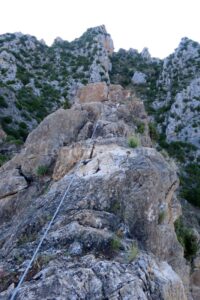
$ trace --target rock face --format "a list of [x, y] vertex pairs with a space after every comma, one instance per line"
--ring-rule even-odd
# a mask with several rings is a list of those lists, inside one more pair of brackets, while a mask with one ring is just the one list
[[[28, 136], [24, 150], [1, 168], [1, 175], [12, 174], [17, 177], [16, 168], [20, 166], [20, 176], [26, 180], [26, 189], [19, 188], [18, 193], [4, 193], [4, 197], [0, 201], [1, 225], [0, 250], [0, 274], [1, 299], [7, 299], [13, 291], [13, 283], [16, 283], [26, 266], [61, 198], [70, 184], [70, 188], [59, 213], [48, 234], [33, 265], [19, 291], [17, 299], [46, 299], [52, 297], [62, 299], [178, 299], [189, 299], [189, 270], [183, 257], [183, 250], [176, 238], [173, 225], [180, 213], [180, 207], [174, 194], [178, 184], [176, 172], [155, 149], [151, 148], [151, 142], [148, 138], [147, 119], [142, 102], [138, 101], [132, 93], [118, 85], [107, 87], [108, 93], [104, 102], [94, 88], [97, 84], [86, 87], [93, 95], [88, 94], [84, 92], [84, 101], [81, 101], [83, 90], [78, 91], [72, 108], [68, 110], [59, 110], [49, 116]], [[49, 174], [40, 178], [35, 177], [35, 168], [40, 165], [49, 166]], [[128, 137], [137, 135], [142, 145], [133, 149], [128, 146]], [[145, 129], [143, 133], [137, 133], [138, 120], [144, 123]]]
[[108, 96], [108, 86], [103, 82], [100, 83], [90, 84], [86, 86], [85, 86], [78, 91], [78, 98], [80, 101], [80, 103], [91, 102], [96, 102], [103, 101], [107, 100]]
[[[64, 299], [93, 299], [97, 300], [104, 299], [139, 299], [143, 300], [152, 299], [185, 299], [184, 289], [179, 278], [166, 263], [159, 264], [149, 257], [144, 255], [138, 258], [136, 262], [122, 265], [118, 262], [102, 261], [97, 259], [92, 255], [88, 255], [75, 264], [66, 261], [57, 261], [53, 263], [45, 270], [40, 272], [36, 278], [40, 275], [40, 285], [36, 279], [34, 284], [27, 283], [19, 292], [18, 299], [45, 299], [53, 294], [55, 298]], [[151, 292], [146, 291], [149, 289]], [[148, 272], [143, 270], [149, 270]]]
[[148, 61], [151, 61], [151, 56], [149, 52], [148, 48], [145, 47], [142, 51], [141, 54], [142, 58]]
[[110, 35], [111, 34], [108, 34], [104, 25], [94, 28], [90, 29], [98, 34], [97, 35], [96, 39], [103, 47], [108, 53], [109, 55], [113, 55], [112, 54], [114, 50], [114, 47], [112, 39]]
[[[175, 159], [179, 168], [179, 173], [181, 177], [181, 183], [179, 191], [179, 198], [183, 206], [183, 216], [176, 224], [176, 230], [180, 220], [182, 223], [181, 230], [177, 233], [179, 240], [185, 248], [184, 252], [191, 267], [191, 288], [194, 299], [198, 299], [200, 285], [196, 279], [199, 273], [199, 267], [193, 265], [193, 262], [199, 257], [200, 245], [199, 211], [200, 203], [200, 124], [200, 100], [199, 85], [200, 74], [199, 70], [200, 62], [200, 44], [187, 38], [183, 38], [175, 51], [163, 60], [151, 58], [146, 50], [140, 54], [132, 48], [128, 51], [121, 49], [111, 57], [112, 69], [110, 73], [111, 82], [125, 86], [131, 86], [136, 95], [145, 102], [145, 106], [152, 122], [152, 138], [156, 140], [159, 148], [164, 148], [167, 153]], [[131, 80], [133, 75], [139, 73], [146, 74], [146, 83], [143, 79], [141, 84], [137, 84]], [[184, 230], [190, 245], [188, 250], [183, 235]], [[189, 206], [188, 208], [188, 201], [196, 207]], [[189, 249], [190, 257], [186, 256]], [[188, 210], [192, 213], [188, 216]]]
[[[95, 84], [90, 84], [78, 91], [75, 98], [76, 104], [69, 110], [60, 109], [50, 115], [39, 125], [37, 129], [33, 130], [26, 140], [25, 146], [21, 153], [3, 166], [3, 170], [9, 170], [14, 167], [20, 166], [24, 175], [32, 177], [36, 175], [38, 167], [43, 166], [50, 168], [54, 164], [58, 154], [63, 168], [68, 164], [68, 159], [64, 157], [65, 163], [62, 158], [65, 152], [63, 149], [67, 149], [67, 156], [71, 157], [70, 143], [80, 141], [91, 137], [92, 133], [97, 120], [98, 120], [95, 136], [100, 135], [105, 138], [110, 138], [119, 137], [128, 139], [128, 137], [137, 133], [137, 118], [141, 119], [145, 129], [143, 134], [139, 135], [143, 146], [150, 146], [151, 142], [148, 136], [147, 123], [147, 116], [144, 110], [143, 103], [134, 98], [130, 91], [126, 91], [121, 87], [112, 85], [109, 89], [104, 83], [97, 83]], [[117, 104], [116, 100], [122, 97]], [[64, 145], [69, 147], [61, 149]], [[73, 151], [73, 156], [76, 156]], [[59, 170], [60, 167], [56, 164]], [[101, 102], [104, 100], [105, 104]], [[125, 102], [129, 99], [128, 103]]]
[[191, 143], [199, 148], [200, 146], [200, 135], [199, 118], [200, 106], [199, 101], [200, 97], [199, 84], [200, 72], [199, 74], [200, 54], [200, 45], [193, 41], [184, 37], [175, 52], [165, 59], [163, 64], [163, 68], [158, 80], [158, 86], [165, 92], [160, 93], [160, 96], [154, 104], [154, 106], [166, 107], [165, 119], [166, 135], [168, 141], [171, 142], [176, 140]]
[[175, 100], [170, 109], [170, 114], [168, 118], [168, 121], [166, 130], [166, 134], [168, 141], [173, 141], [177, 140], [186, 141], [198, 147], [199, 147], [199, 141], [200, 133], [199, 120], [200, 104], [199, 100], [200, 94], [200, 78], [192, 80], [188, 87], [181, 92], [177, 93]]
[[16, 194], [20, 191], [24, 189], [28, 186], [27, 183], [27, 182], [24, 177], [20, 175], [19, 171], [15, 169], [11, 170], [13, 171], [4, 172], [4, 171], [0, 173], [0, 199], [6, 197], [10, 195]]

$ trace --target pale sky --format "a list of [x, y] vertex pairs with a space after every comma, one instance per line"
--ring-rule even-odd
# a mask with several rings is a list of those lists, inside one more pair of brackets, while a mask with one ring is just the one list
[[0, 18], [0, 34], [11, 32], [20, 32], [33, 35], [40, 39], [44, 39], [49, 46], [57, 36], [61, 37], [62, 39], [70, 41], [78, 37], [85, 32], [87, 28], [104, 24], [111, 35], [113, 39], [116, 52], [120, 48], [128, 49], [132, 47], [141, 51], [144, 47], [148, 47], [152, 56], [163, 58], [170, 54], [178, 45], [181, 38], [186, 36], [196, 41], [200, 42], [200, 0], [102, 0], [0, 0], [1, 17]]

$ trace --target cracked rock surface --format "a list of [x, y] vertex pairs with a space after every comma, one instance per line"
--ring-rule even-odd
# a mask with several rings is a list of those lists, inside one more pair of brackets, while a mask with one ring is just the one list
[[[112, 93], [105, 102], [98, 101], [81, 104], [77, 102], [70, 110], [59, 110], [49, 116], [28, 136], [25, 147], [20, 153], [2, 167], [0, 172], [5, 175], [13, 171], [14, 177], [18, 165], [21, 169], [22, 179], [31, 178], [25, 189], [20, 189], [14, 194], [4, 195], [0, 202], [0, 232], [0, 299], [8, 299], [32, 255], [69, 184], [70, 188], [57, 217], [53, 223], [36, 259], [19, 291], [17, 299], [149, 299], [180, 300], [189, 299], [188, 286], [188, 270], [183, 257], [183, 250], [175, 237], [174, 222], [181, 212], [174, 193], [178, 185], [178, 179], [175, 171], [156, 150], [152, 148], [146, 127], [143, 134], [138, 135], [140, 145], [134, 149], [128, 146], [128, 138], [136, 134], [137, 124], [132, 117], [142, 120], [146, 126], [147, 122], [143, 104], [126, 91], [127, 98], [121, 98], [116, 102], [118, 90], [123, 95], [123, 89], [112, 85]], [[49, 173], [39, 179], [36, 175], [36, 168], [41, 165], [48, 165]]]

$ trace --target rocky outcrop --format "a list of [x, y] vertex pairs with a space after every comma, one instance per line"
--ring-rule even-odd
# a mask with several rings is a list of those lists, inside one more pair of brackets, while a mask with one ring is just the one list
[[95, 39], [96, 40], [99, 42], [108, 53], [110, 56], [113, 53], [114, 49], [114, 47], [112, 39], [110, 35], [111, 34], [108, 34], [106, 30], [105, 25], [102, 25], [91, 29], [92, 31], [97, 33], [97, 35]]
[[[68, 153], [70, 159], [71, 156], [70, 143], [83, 140], [90, 138], [95, 127], [97, 125], [95, 136], [101, 136], [105, 138], [111, 138], [120, 137], [124, 140], [123, 143], [127, 144], [128, 137], [137, 133], [137, 118], [141, 118], [143, 123], [146, 128], [140, 138], [143, 146], [150, 146], [151, 142], [148, 136], [147, 123], [147, 116], [144, 110], [143, 103], [134, 98], [130, 91], [125, 91], [122, 87], [111, 85], [110, 89], [103, 83], [97, 83], [95, 84], [90, 84], [78, 91], [75, 99], [76, 103], [72, 109], [68, 110], [60, 109], [46, 118], [36, 129], [31, 132], [26, 141], [25, 146], [21, 153], [3, 166], [3, 170], [8, 170], [20, 166], [23, 173], [27, 176], [36, 176], [38, 167], [43, 166], [51, 169], [55, 163], [58, 169], [57, 157], [63, 164], [61, 168], [66, 168], [65, 165], [68, 165], [68, 159], [64, 162], [62, 157], [64, 153]], [[121, 104], [116, 102], [121, 96]], [[125, 103], [129, 99], [128, 105]], [[70, 163], [71, 167], [75, 163]], [[102, 100], [107, 101], [102, 103]]]
[[145, 84], [146, 82], [146, 75], [144, 73], [136, 71], [133, 76], [132, 79], [133, 84], [138, 84], [136, 85]]
[[199, 103], [200, 95], [200, 90], [199, 86], [200, 82], [200, 78], [196, 79], [192, 80], [188, 87], [181, 92], [177, 94], [174, 102], [171, 107], [167, 123], [166, 134], [168, 141], [174, 141], [178, 140], [182, 141], [186, 141], [193, 144], [199, 148], [200, 142], [199, 138], [200, 136], [199, 118], [200, 106], [200, 101]]
[[[84, 88], [84, 101], [80, 101], [83, 89], [78, 92], [73, 107], [68, 110], [60, 109], [46, 118], [28, 137], [23, 151], [1, 168], [2, 176], [8, 174], [12, 186], [1, 201], [1, 236], [0, 240], [1, 298], [6, 300], [13, 291], [13, 283], [17, 282], [41, 237], [62, 196], [70, 183], [70, 189], [64, 200], [63, 205], [47, 236], [38, 256], [19, 292], [17, 299], [45, 299], [52, 296], [62, 299], [129, 299], [187, 299], [189, 279], [187, 266], [183, 257], [183, 250], [176, 238], [173, 225], [180, 213], [180, 207], [174, 195], [178, 182], [175, 171], [155, 149], [148, 147], [150, 142], [134, 149], [128, 146], [128, 137], [136, 135], [138, 120], [142, 121], [147, 127], [147, 120], [142, 102], [138, 101], [132, 93], [118, 86], [107, 87], [103, 84], [95, 84]], [[35, 172], [40, 165], [49, 167], [49, 173], [38, 181]], [[102, 102], [101, 95], [95, 89], [96, 85], [108, 89], [106, 101]], [[138, 138], [146, 137], [147, 142], [148, 131], [144, 131]]]
[[199, 140], [200, 136], [199, 125], [199, 114], [200, 108], [199, 101], [200, 97], [199, 88], [199, 81], [200, 75], [199, 71], [200, 57], [200, 45], [196, 42], [192, 41], [187, 38], [183, 38], [177, 49], [164, 60], [162, 71], [157, 82], [158, 88], [159, 86], [157, 100], [153, 104], [156, 109], [162, 108], [166, 115], [163, 115], [166, 131], [165, 131], [168, 142], [174, 141], [178, 141], [191, 143], [197, 147], [200, 148]]
[[151, 61], [151, 56], [149, 52], [148, 48], [145, 47], [145, 49], [144, 47], [141, 53], [142, 58], [148, 61]]
[[[138, 288], [132, 290], [131, 295], [147, 299], [149, 294], [169, 300], [170, 295], [174, 299], [187, 299], [180, 278], [172, 270], [167, 263], [156, 263], [153, 257], [143, 256], [141, 249], [153, 252], [158, 258], [170, 261], [182, 257], [182, 251], [176, 239], [173, 228], [173, 220], [177, 217], [172, 209], [172, 196], [177, 180], [175, 173], [171, 170], [162, 157], [154, 149], [144, 148], [133, 150], [111, 144], [104, 146], [104, 141], [98, 140], [91, 159], [80, 167], [72, 184], [71, 191], [67, 196], [61, 211], [48, 236], [40, 253], [41, 257], [47, 257], [51, 264], [47, 264], [41, 261], [39, 269], [33, 271], [34, 276], [29, 283], [25, 283], [19, 293], [19, 299], [33, 295], [42, 299], [52, 294], [51, 289], [44, 289], [44, 284], [51, 284], [52, 280], [59, 281], [59, 285], [55, 292], [62, 299], [70, 298], [76, 290], [77, 297], [94, 297], [97, 286], [101, 286], [97, 299], [101, 299], [103, 292], [107, 296], [120, 298], [119, 293], [126, 296], [134, 286]], [[63, 194], [71, 179], [70, 173], [51, 186], [47, 194], [33, 200], [30, 221], [29, 206], [14, 226], [17, 230], [8, 241], [4, 240], [6, 236], [6, 231], [1, 242], [3, 246], [1, 255], [4, 257], [3, 270], [9, 272], [10, 279], [17, 273], [18, 268], [24, 269], [20, 262], [13, 266], [16, 272], [11, 271], [8, 262], [13, 261], [14, 257], [23, 257], [28, 250], [35, 247], [48, 218], [52, 213], [59, 200], [58, 194]], [[80, 277], [76, 277], [80, 272], [84, 274], [81, 280], [87, 287], [92, 278], [94, 285], [90, 285], [90, 289], [78, 288]], [[83, 261], [87, 259], [87, 255], [95, 254], [95, 258], [89, 258], [90, 264], [84, 265]], [[134, 263], [130, 263], [135, 257], [134, 250], [136, 246], [139, 252], [138, 257]], [[106, 273], [110, 274], [109, 285], [101, 276]], [[61, 282], [58, 277], [67, 269], [67, 276], [63, 273]], [[165, 215], [161, 221], [160, 215], [164, 209]], [[56, 258], [58, 252], [63, 265]], [[146, 273], [145, 283], [139, 279], [143, 277]], [[74, 251], [70, 250], [75, 247], [74, 242], [79, 244]], [[76, 257], [77, 263], [73, 266], [73, 262]], [[9, 231], [14, 231], [12, 224]], [[141, 288], [147, 284], [145, 291]], [[58, 293], [63, 289], [63, 295]], [[123, 278], [124, 272], [128, 275]], [[70, 278], [74, 278], [73, 283]], [[150, 287], [153, 283], [152, 291]]]

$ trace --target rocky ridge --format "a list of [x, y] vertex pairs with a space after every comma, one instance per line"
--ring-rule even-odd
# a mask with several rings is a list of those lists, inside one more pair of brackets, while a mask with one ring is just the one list
[[[1, 178], [11, 178], [7, 190], [2, 183], [1, 206], [1, 251], [0, 255], [1, 277], [1, 299], [8, 298], [32, 254], [60, 199], [75, 172], [75, 177], [59, 214], [52, 226], [38, 256], [18, 294], [17, 299], [46, 299], [50, 297], [62, 299], [185, 299], [189, 296], [189, 269], [183, 257], [183, 250], [177, 240], [174, 228], [174, 222], [180, 214], [180, 206], [177, 201], [174, 192], [178, 184], [178, 179], [175, 171], [155, 149], [151, 148], [151, 141], [148, 135], [147, 116], [142, 103], [131, 92], [116, 85], [107, 86], [103, 83], [94, 83], [82, 88], [77, 92], [72, 108], [67, 110], [60, 109], [47, 117], [28, 137], [23, 150], [0, 169]], [[128, 137], [137, 135], [142, 146], [133, 149], [128, 146]], [[48, 168], [46, 175], [38, 178], [37, 170], [42, 165]], [[138, 120], [143, 122], [145, 129], [142, 134], [137, 132]], [[82, 162], [77, 169], [77, 163]]]

